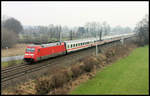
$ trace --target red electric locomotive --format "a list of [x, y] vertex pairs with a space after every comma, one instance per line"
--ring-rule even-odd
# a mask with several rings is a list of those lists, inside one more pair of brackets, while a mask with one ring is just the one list
[[60, 43], [62, 42], [57, 42], [55, 43], [46, 44], [38, 45], [31, 45], [27, 46], [26, 51], [24, 57], [24, 61], [29, 62], [34, 62], [38, 61], [52, 57], [58, 56], [58, 55], [62, 54], [66, 54], [65, 42], [64, 44], [64, 42]]

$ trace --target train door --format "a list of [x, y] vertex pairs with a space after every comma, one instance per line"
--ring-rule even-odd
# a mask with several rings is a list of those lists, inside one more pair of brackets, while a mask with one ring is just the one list
[[68, 44], [67, 45], [65, 41], [64, 44], [65, 50], [65, 54], [67, 54]]
[[40, 51], [42, 50], [38, 49], [37, 48], [36, 56], [37, 60], [41, 60], [41, 56]]

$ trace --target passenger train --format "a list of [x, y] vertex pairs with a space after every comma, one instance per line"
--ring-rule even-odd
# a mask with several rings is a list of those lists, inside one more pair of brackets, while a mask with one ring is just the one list
[[109, 36], [105, 36], [101, 38], [101, 41], [100, 38], [90, 38], [77, 40], [73, 40], [61, 42], [58, 42], [46, 44], [37, 45], [33, 44], [32, 45], [28, 45], [25, 52], [24, 59], [25, 62], [35, 62], [46, 59], [57, 56], [64, 54], [70, 53], [71, 52], [76, 51], [87, 48], [98, 45], [105, 43], [114, 41], [119, 40], [121, 40], [123, 38], [128, 38], [136, 34], [134, 33], [130, 33], [126, 34], [117, 35]]

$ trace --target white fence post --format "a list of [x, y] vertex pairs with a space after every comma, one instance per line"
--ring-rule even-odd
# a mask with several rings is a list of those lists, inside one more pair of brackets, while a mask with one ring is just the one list
[[124, 43], [124, 38], [122, 36], [121, 40], [122, 46]]
[[8, 51], [8, 47], [6, 47], [7, 53], [8, 57], [9, 56]]
[[98, 54], [98, 48], [96, 43], [96, 57]]

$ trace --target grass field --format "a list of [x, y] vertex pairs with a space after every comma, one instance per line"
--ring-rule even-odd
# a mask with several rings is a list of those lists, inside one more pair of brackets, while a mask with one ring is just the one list
[[8, 48], [8, 50], [6, 49], [1, 49], [1, 53], [2, 51], [1, 56], [2, 57], [6, 57], [20, 55], [24, 55], [27, 44], [17, 44], [12, 48]]
[[87, 81], [88, 82], [83, 83], [70, 93], [71, 94], [112, 94], [114, 95], [119, 94], [117, 95], [124, 94], [126, 95], [131, 94], [149, 94], [149, 79], [148, 74], [149, 76], [148, 61], [148, 46], [143, 47], [139, 48], [138, 48], [133, 51], [129, 56], [119, 60], [115, 63], [110, 66], [106, 67], [102, 70], [97, 72], [96, 76], [92, 79]]
[[1, 61], [1, 66], [2, 68], [12, 65], [19, 64], [23, 62], [23, 60], [12, 60], [14, 61], [2, 62]]

